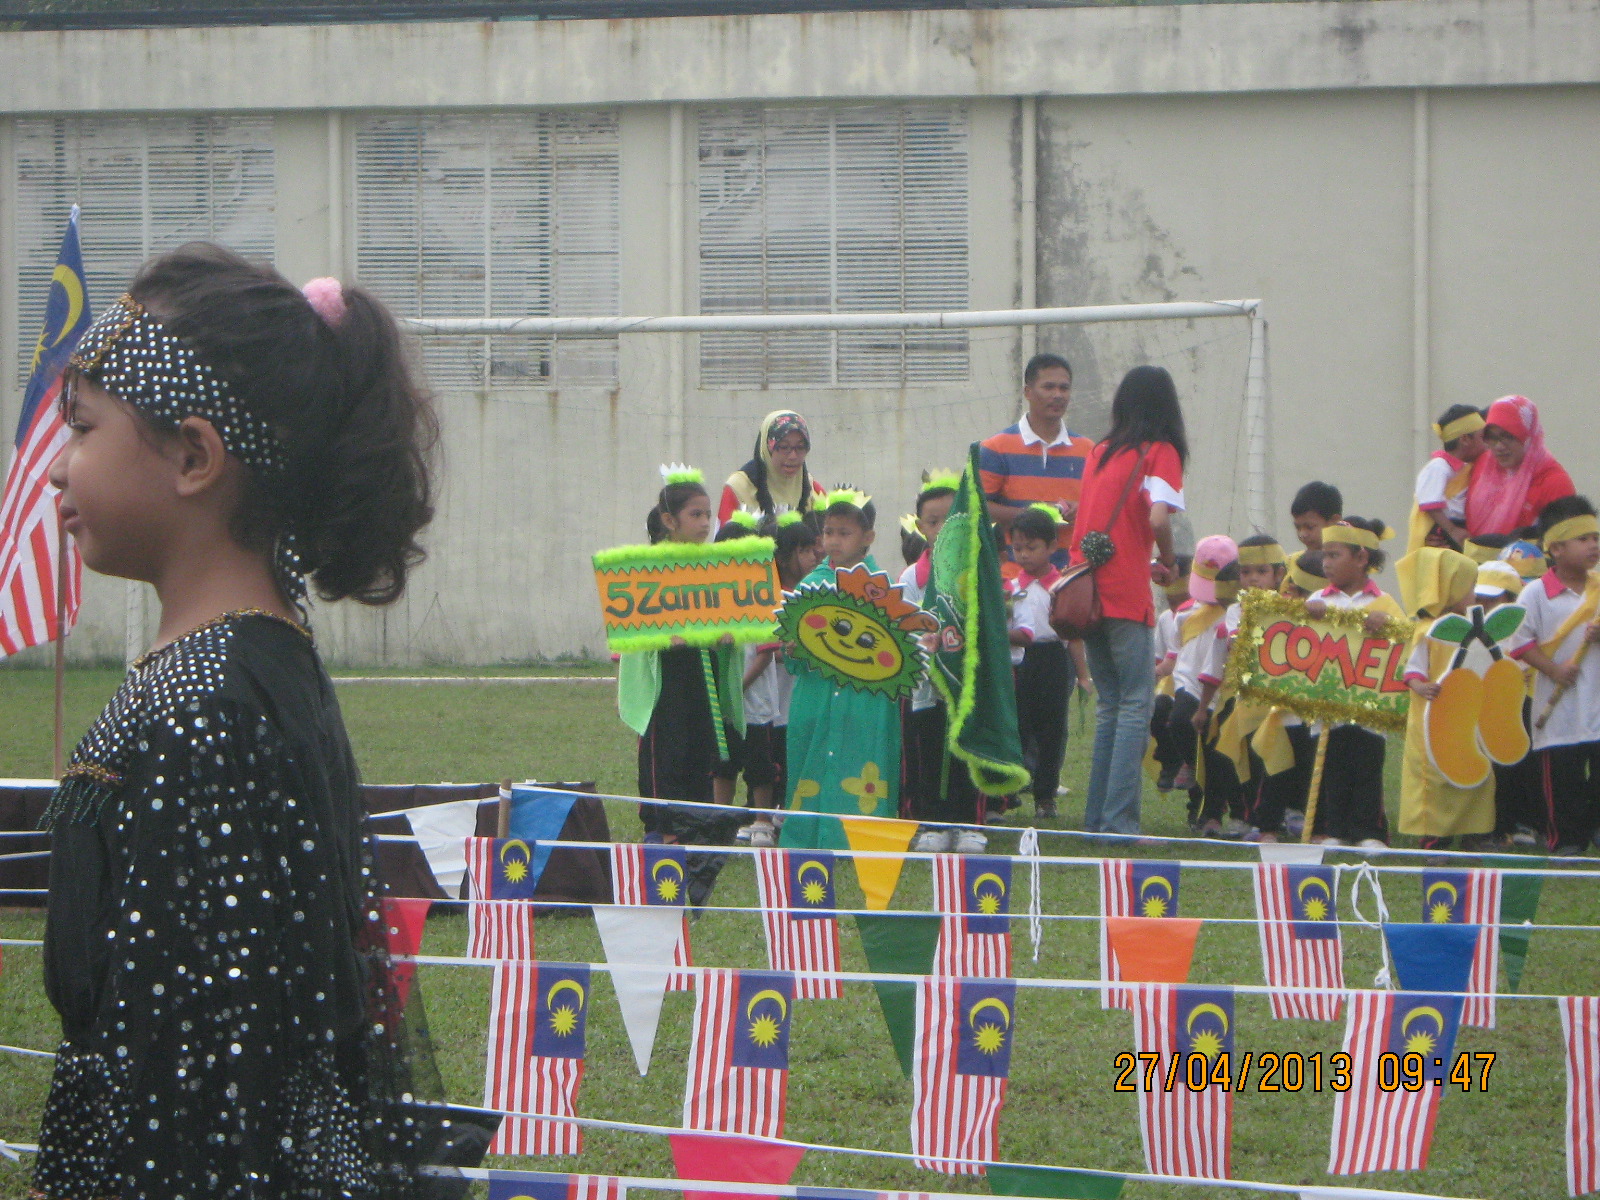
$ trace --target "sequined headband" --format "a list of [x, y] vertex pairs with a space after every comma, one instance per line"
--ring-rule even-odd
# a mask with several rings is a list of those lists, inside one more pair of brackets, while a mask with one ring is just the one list
[[130, 296], [124, 295], [94, 322], [81, 339], [70, 361], [72, 366], [148, 416], [174, 426], [191, 415], [211, 422], [227, 451], [252, 469], [271, 472], [283, 467], [283, 447], [269, 426], [247, 407], [224, 380]]

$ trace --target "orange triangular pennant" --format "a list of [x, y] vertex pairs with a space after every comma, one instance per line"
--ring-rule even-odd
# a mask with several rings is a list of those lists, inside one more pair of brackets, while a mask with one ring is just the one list
[[1202, 919], [1193, 918], [1107, 917], [1106, 922], [1108, 940], [1123, 982], [1186, 983]]
[[918, 823], [910, 821], [843, 817], [842, 822], [851, 851], [875, 851], [885, 853], [886, 857], [864, 857], [857, 855], [854, 859], [857, 876], [868, 908], [875, 910], [886, 909], [895, 891], [904, 861], [903, 857], [918, 827]]

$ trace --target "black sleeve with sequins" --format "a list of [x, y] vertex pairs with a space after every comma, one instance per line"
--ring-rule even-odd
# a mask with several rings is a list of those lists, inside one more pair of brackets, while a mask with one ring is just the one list
[[[407, 1088], [403, 1064], [385, 1060], [382, 950], [371, 915], [371, 876], [359, 823], [324, 762], [302, 742], [292, 749], [263, 706], [216, 688], [143, 724], [138, 753], [97, 824], [105, 859], [103, 948], [83, 945], [85, 961], [104, 963], [102, 978], [84, 970], [57, 981], [52, 993], [85, 986], [62, 1011], [92, 1009], [92, 1020], [80, 1033], [69, 1019], [41, 1132], [35, 1186], [47, 1197], [201, 1198], [404, 1195], [375, 1163], [408, 1156], [382, 1139], [398, 1137], [384, 1106]], [[94, 923], [52, 928], [56, 961], [75, 957], [59, 940]]]

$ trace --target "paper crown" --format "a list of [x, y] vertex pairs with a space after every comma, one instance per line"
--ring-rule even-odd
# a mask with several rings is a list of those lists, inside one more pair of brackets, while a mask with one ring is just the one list
[[935, 489], [943, 489], [958, 490], [961, 482], [961, 474], [955, 471], [941, 468], [930, 468], [922, 472], [922, 484], [919, 492], [919, 496]]
[[786, 509], [777, 513], [775, 520], [779, 529], [786, 528], [801, 523], [804, 519], [804, 515], [799, 511], [792, 509]]
[[849, 505], [859, 509], [864, 509], [867, 504], [871, 502], [871, 497], [864, 492], [847, 485], [841, 485], [834, 490], [826, 494], [822, 506], [825, 511], [839, 505]]
[[669, 486], [677, 484], [703, 484], [703, 473], [698, 469], [682, 463], [669, 463], [660, 465], [659, 469], [664, 486]]
[[1037, 501], [1027, 506], [1028, 510], [1038, 512], [1049, 518], [1052, 522], [1059, 524], [1061, 517], [1060, 510], [1054, 505]]
[[921, 536], [917, 523], [917, 518], [915, 513], [908, 513], [901, 516], [899, 523], [903, 533], [914, 535]]
[[753, 532], [758, 528], [760, 514], [741, 507], [730, 512], [724, 523], [736, 525]]

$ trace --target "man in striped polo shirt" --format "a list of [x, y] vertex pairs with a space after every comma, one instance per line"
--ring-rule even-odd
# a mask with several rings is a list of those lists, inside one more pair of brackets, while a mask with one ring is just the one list
[[1070, 364], [1058, 354], [1042, 353], [1031, 358], [1025, 369], [1023, 395], [1029, 409], [1019, 422], [981, 442], [979, 457], [981, 480], [991, 518], [1008, 532], [1012, 521], [1031, 504], [1043, 502], [1055, 505], [1063, 515], [1058, 547], [1052, 558], [1058, 567], [1066, 564], [1086, 460], [1094, 442], [1069, 432], [1064, 419], [1070, 399], [1072, 379]]

